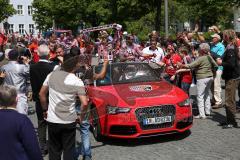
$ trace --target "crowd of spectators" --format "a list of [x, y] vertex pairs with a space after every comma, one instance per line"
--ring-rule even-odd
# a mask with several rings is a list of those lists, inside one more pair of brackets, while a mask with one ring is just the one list
[[[4, 154], [5, 159], [40, 159], [48, 153], [50, 160], [57, 160], [61, 159], [62, 152], [65, 160], [76, 159], [74, 147], [76, 134], [75, 129], [79, 122], [82, 141], [82, 154], [84, 160], [92, 159], [89, 135], [89, 126], [88, 117], [89, 99], [85, 87], [89, 81], [105, 78], [108, 63], [129, 63], [134, 62], [155, 63], [165, 68], [162, 78], [171, 83], [179, 87], [188, 94], [191, 87], [197, 86], [197, 102], [199, 114], [193, 118], [205, 119], [211, 115], [211, 110], [226, 107], [226, 119], [224, 123], [220, 124], [224, 129], [233, 127], [238, 128], [235, 116], [240, 102], [236, 104], [235, 93], [237, 89], [240, 97], [239, 83], [240, 79], [240, 37], [236, 35], [235, 30], [227, 30], [221, 31], [215, 26], [210, 27], [211, 40], [207, 41], [198, 31], [197, 24], [193, 32], [186, 32], [178, 33], [176, 40], [167, 39], [161, 38], [157, 31], [150, 32], [148, 42], [144, 43], [140, 43], [136, 35], [125, 32], [119, 35], [109, 35], [107, 31], [101, 31], [97, 39], [92, 39], [90, 35], [85, 33], [81, 33], [75, 37], [70, 33], [62, 33], [58, 38], [54, 33], [49, 37], [43, 38], [40, 33], [35, 37], [31, 35], [24, 35], [20, 36], [16, 34], [10, 35], [1, 34], [0, 59], [1, 61], [5, 59], [6, 63], [0, 67], [0, 101], [1, 137], [2, 144], [8, 144], [8, 147], [12, 149], [12, 154], [5, 155], [7, 149], [0, 146], [0, 152]], [[39, 148], [32, 124], [27, 117], [28, 109], [28, 100], [34, 99], [38, 122], [38, 130]], [[94, 73], [91, 66], [92, 55], [98, 57], [98, 62], [104, 64], [99, 74]], [[225, 80], [225, 99], [222, 98], [222, 80]], [[19, 151], [22, 155], [15, 156]], [[47, 143], [47, 132], [48, 134], [48, 146]], [[26, 140], [26, 136], [31, 139]], [[17, 135], [19, 138], [13, 137]], [[35, 158], [30, 158], [34, 155]]]

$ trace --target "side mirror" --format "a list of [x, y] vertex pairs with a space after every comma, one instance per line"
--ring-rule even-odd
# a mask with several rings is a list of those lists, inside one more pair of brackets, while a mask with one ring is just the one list
[[93, 83], [94, 87], [96, 87], [96, 81], [95, 79]]

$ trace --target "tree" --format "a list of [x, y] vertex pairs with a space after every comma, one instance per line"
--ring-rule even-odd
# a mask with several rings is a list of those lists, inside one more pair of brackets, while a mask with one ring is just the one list
[[37, 24], [37, 28], [42, 31], [51, 28], [53, 23], [53, 14], [51, 9], [52, 5], [51, 0], [34, 0], [32, 4], [34, 8], [34, 12], [33, 17], [34, 20]]
[[175, 0], [185, 6], [185, 8], [187, 8], [186, 12], [188, 13], [190, 19], [196, 22], [199, 22], [202, 27], [202, 29], [212, 25], [218, 24], [222, 26], [223, 28], [227, 27], [231, 27], [229, 25], [233, 19], [233, 14], [232, 7], [236, 5], [240, 5], [240, 1], [238, 0], [231, 1], [227, 0], [193, 0], [195, 1], [189, 0]]
[[14, 15], [15, 11], [15, 10], [12, 5], [9, 4], [9, 0], [0, 0], [0, 7], [1, 5], [0, 14], [0, 22], [4, 20], [4, 19], [9, 17], [10, 16]]

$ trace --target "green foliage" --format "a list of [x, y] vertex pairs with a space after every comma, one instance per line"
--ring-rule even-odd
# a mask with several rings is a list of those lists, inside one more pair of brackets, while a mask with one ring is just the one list
[[0, 7], [1, 5], [0, 14], [0, 22], [4, 20], [4, 19], [9, 17], [13, 15], [15, 12], [15, 10], [12, 5], [9, 4], [9, 0], [0, 0]]
[[35, 9], [33, 16], [33, 18], [37, 23], [38, 24], [37, 28], [41, 30], [45, 30], [52, 27], [53, 17], [53, 13], [51, 11], [51, 0], [34, 0], [32, 4]]
[[[66, 29], [72, 29], [76, 30], [80, 23], [84, 22], [86, 27], [97, 26], [102, 24], [117, 23], [122, 24], [125, 30], [126, 30], [130, 33], [132, 32], [137, 34], [142, 40], [146, 40], [148, 37], [148, 33], [155, 29], [163, 33], [164, 23], [164, 0], [33, 0], [33, 6], [36, 10], [33, 16], [38, 25], [41, 30], [45, 30], [52, 27], [53, 23], [53, 19], [56, 23], [56, 26]], [[185, 22], [190, 20], [197, 23], [201, 23], [202, 26], [219, 25], [223, 28], [228, 28], [232, 26], [231, 20], [233, 19], [232, 6], [236, 5], [240, 5], [240, 0], [235, 0], [231, 1], [227, 0], [169, 0], [169, 23], [170, 27], [169, 32], [175, 34], [177, 24]]]
[[33, 0], [33, 6], [36, 10], [33, 16], [38, 25], [38, 28], [45, 30], [52, 27], [53, 21], [55, 19], [56, 25], [66, 29], [76, 29], [79, 24], [82, 21], [86, 23], [86, 26], [97, 26], [103, 24], [115, 23], [119, 23], [128, 28], [129, 32], [141, 33], [142, 34], [149, 33], [154, 27], [154, 16], [155, 18], [154, 4], [155, 0], [130, 0], [132, 1], [126, 0], [87, 0], [89, 1], [83, 0]]
[[154, 13], [149, 13], [138, 20], [130, 22], [127, 21], [125, 22], [127, 30], [130, 33], [136, 33], [134, 34], [138, 35], [139, 39], [144, 41], [148, 40], [148, 35], [153, 29], [154, 31]]
[[195, 21], [195, 22], [199, 22], [206, 26], [216, 25], [216, 24], [220, 25], [224, 28], [226, 27], [230, 27], [231, 21], [233, 18], [233, 14], [232, 7], [240, 4], [240, 1], [235, 0], [237, 1], [221, 0], [175, 0], [178, 2], [182, 4], [186, 9], [186, 13], [188, 14], [188, 18]]

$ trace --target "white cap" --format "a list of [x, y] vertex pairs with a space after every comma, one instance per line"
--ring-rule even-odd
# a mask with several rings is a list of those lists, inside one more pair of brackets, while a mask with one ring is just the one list
[[217, 34], [216, 33], [210, 36], [213, 38], [219, 38], [217, 39], [221, 40], [221, 37]]
[[123, 35], [127, 35], [128, 34], [126, 30], [125, 32], [124, 30]]

